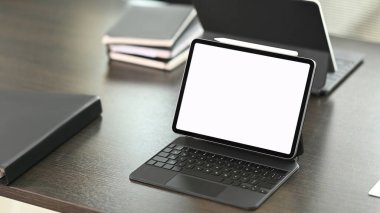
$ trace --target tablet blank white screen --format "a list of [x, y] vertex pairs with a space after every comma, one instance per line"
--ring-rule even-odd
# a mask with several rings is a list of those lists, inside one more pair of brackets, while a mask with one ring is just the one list
[[231, 141], [282, 153], [289, 154], [291, 150], [308, 74], [309, 64], [281, 59], [212, 46], [199, 43], [195, 45], [184, 92], [181, 106], [178, 117], [176, 128], [181, 130]]

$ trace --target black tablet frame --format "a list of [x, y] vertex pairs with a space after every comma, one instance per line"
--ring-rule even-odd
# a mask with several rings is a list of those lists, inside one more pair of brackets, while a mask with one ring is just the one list
[[[189, 136], [194, 137], [216, 143], [243, 149], [251, 151], [280, 158], [292, 159], [296, 156], [298, 145], [300, 139], [302, 127], [308, 100], [311, 90], [311, 86], [314, 74], [315, 68], [315, 63], [313, 60], [304, 58], [280, 54], [276, 53], [253, 49], [238, 46], [207, 40], [199, 39], [195, 39], [191, 44], [190, 48], [189, 55], [186, 65], [185, 70], [183, 77], [175, 113], [172, 126], [173, 131], [176, 133]], [[307, 79], [300, 109], [296, 128], [292, 145], [291, 152], [288, 154], [251, 146], [233, 141], [223, 139], [209, 136], [187, 131], [185, 130], [177, 129], [177, 122], [179, 115], [188, 75], [191, 64], [194, 48], [196, 44], [201, 44], [224, 48], [271, 57], [304, 63], [310, 65]]]

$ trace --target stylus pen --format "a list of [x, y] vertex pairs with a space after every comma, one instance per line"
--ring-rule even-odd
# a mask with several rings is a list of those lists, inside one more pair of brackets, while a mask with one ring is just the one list
[[214, 38], [214, 40], [224, 43], [238, 46], [250, 48], [260, 50], [276, 53], [293, 56], [298, 56], [298, 52], [296, 51], [279, 48], [263, 45], [253, 43], [245, 42], [237, 40], [225, 38]]

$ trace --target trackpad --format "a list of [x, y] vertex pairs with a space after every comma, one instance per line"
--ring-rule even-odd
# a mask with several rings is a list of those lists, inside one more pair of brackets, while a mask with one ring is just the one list
[[179, 174], [174, 177], [168, 182], [167, 181], [166, 185], [179, 190], [187, 192], [186, 191], [204, 195], [211, 197], [215, 197], [226, 188], [225, 186], [202, 180], [188, 176]]

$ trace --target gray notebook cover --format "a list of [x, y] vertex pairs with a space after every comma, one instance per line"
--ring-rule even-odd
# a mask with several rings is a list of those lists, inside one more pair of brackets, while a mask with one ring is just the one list
[[151, 6], [145, 6], [141, 5], [129, 4], [126, 9], [124, 14], [120, 19], [108, 32], [103, 38], [103, 43], [108, 44], [115, 43], [119, 43], [148, 46], [152, 46], [171, 47], [186, 28], [196, 16], [196, 12], [193, 7], [188, 5], [166, 4], [155, 4]]
[[58, 94], [52, 93], [30, 92], [14, 91], [0, 91], [0, 177], [0, 182], [4, 184], [8, 184], [40, 160], [57, 147], [67, 140], [100, 115], [101, 111], [100, 97], [85, 95]]

